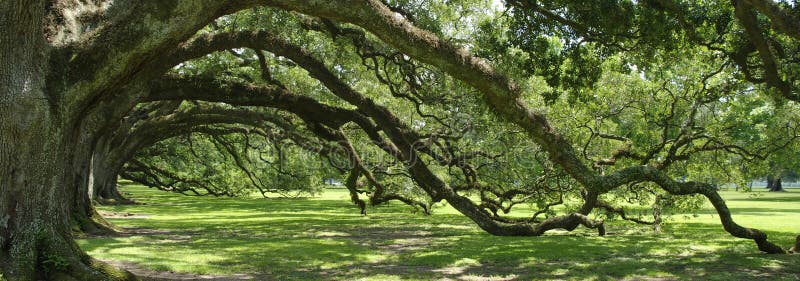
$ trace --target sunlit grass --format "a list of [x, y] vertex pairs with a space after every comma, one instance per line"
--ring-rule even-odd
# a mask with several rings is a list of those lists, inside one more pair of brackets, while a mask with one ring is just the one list
[[[608, 227], [616, 234], [600, 238], [594, 231], [582, 229], [569, 233], [556, 231], [543, 237], [497, 237], [486, 234], [471, 222], [448, 207], [439, 208], [431, 217], [413, 213], [411, 208], [400, 204], [391, 204], [370, 209], [368, 216], [361, 216], [344, 191], [331, 189], [318, 197], [305, 199], [262, 199], [198, 198], [156, 191], [136, 186], [126, 186], [123, 190], [142, 205], [100, 207], [105, 212], [130, 213], [136, 216], [109, 218], [120, 227], [148, 229], [132, 236], [106, 237], [79, 240], [80, 245], [93, 256], [103, 259], [137, 263], [149, 269], [220, 275], [246, 273], [259, 278], [283, 280], [357, 279], [366, 280], [494, 279], [499, 280], [560, 279], [602, 280], [609, 279], [696, 279], [739, 280], [744, 279], [797, 280], [800, 276], [800, 256], [760, 254], [752, 241], [734, 238], [725, 233], [711, 210], [700, 212], [699, 217], [677, 217], [664, 227], [664, 234], [656, 235], [644, 228], [615, 222]], [[800, 192], [746, 194], [724, 192], [739, 224], [768, 231], [772, 241], [788, 247], [796, 234], [800, 232]]]

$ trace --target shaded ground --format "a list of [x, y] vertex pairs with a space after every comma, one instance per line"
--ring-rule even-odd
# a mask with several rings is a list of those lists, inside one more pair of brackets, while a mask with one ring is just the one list
[[[372, 209], [368, 217], [360, 216], [357, 209], [350, 205], [344, 192], [329, 192], [317, 199], [221, 199], [188, 197], [128, 187], [127, 191], [142, 205], [103, 207], [103, 211], [123, 214], [109, 220], [129, 229], [120, 236], [84, 239], [79, 242], [92, 256], [114, 262], [152, 280], [305, 280], [527, 280], [535, 279], [646, 280], [708, 279], [713, 280], [800, 280], [800, 256], [779, 256], [760, 254], [750, 241], [732, 238], [723, 231], [712, 214], [703, 214], [686, 222], [681, 217], [665, 228], [665, 234], [659, 235], [627, 225], [609, 225], [612, 236], [600, 237], [589, 231], [556, 232], [544, 237], [496, 237], [485, 234], [463, 217], [446, 208], [437, 209], [434, 216], [411, 214], [409, 208], [397, 205]], [[737, 220], [744, 225], [765, 228], [775, 242], [788, 246], [795, 233], [800, 233], [799, 192], [757, 197], [728, 195]]]
[[[180, 273], [172, 271], [158, 271], [145, 268], [137, 264], [129, 262], [123, 262], [112, 260], [102, 260], [114, 266], [130, 271], [132, 273], [133, 273], [144, 281], [161, 281], [184, 280], [188, 281], [191, 280], [221, 281], [238, 280], [254, 280], [256, 277], [252, 275], [242, 274], [222, 276], [223, 275], [202, 275], [186, 273]], [[259, 278], [259, 280], [269, 280], [265, 279]]]

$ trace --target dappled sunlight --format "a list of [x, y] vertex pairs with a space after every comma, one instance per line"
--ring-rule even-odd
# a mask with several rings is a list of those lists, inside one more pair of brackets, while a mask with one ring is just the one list
[[[283, 200], [208, 198], [190, 197], [133, 187], [125, 187], [134, 199], [145, 204], [121, 206], [102, 206], [102, 210], [147, 215], [109, 218], [116, 224], [132, 231], [128, 234], [79, 240], [81, 247], [100, 259], [134, 263], [150, 269], [214, 275], [251, 274], [284, 280], [333, 279], [392, 280], [506, 280], [561, 279], [601, 280], [607, 277], [621, 280], [707, 278], [745, 277], [778, 279], [798, 277], [800, 268], [791, 266], [800, 262], [798, 256], [765, 255], [757, 252], [747, 240], [731, 238], [716, 221], [706, 219], [707, 213], [691, 219], [681, 219], [665, 225], [663, 234], [654, 234], [649, 228], [620, 222], [609, 222], [609, 228], [614, 234], [604, 237], [597, 236], [596, 231], [580, 228], [572, 232], [556, 231], [541, 237], [502, 237], [486, 234], [463, 216], [437, 212], [430, 216], [411, 213], [411, 208], [398, 204], [370, 208], [366, 217], [347, 201], [344, 191], [328, 191], [321, 198]], [[764, 229], [778, 241], [787, 241], [795, 235], [789, 230], [798, 226], [785, 226]], [[773, 216], [799, 218], [792, 207], [772, 210]], [[149, 232], [136, 229], [158, 229]]]

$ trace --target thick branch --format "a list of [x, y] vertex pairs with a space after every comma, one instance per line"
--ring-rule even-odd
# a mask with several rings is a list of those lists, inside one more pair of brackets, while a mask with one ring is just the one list
[[794, 38], [795, 39], [800, 40], [800, 18], [792, 14], [779, 6], [779, 4], [771, 0], [745, 0], [769, 18], [772, 24], [775, 29]]
[[785, 97], [791, 99], [797, 99], [792, 97], [791, 90], [791, 86], [782, 79], [779, 70], [779, 66], [776, 61], [768, 42], [759, 25], [756, 15], [752, 10], [752, 6], [743, 0], [734, 0], [735, 14], [739, 21], [742, 25], [751, 41], [757, 50], [762, 63], [762, 68], [764, 72], [764, 78], [768, 86], [775, 88]]
[[725, 230], [735, 237], [753, 239], [757, 244], [760, 250], [769, 253], [784, 253], [783, 249], [767, 240], [767, 235], [761, 231], [756, 229], [742, 227], [734, 222], [732, 218], [731, 213], [724, 200], [717, 192], [715, 187], [711, 184], [698, 182], [679, 182], [672, 179], [665, 173], [655, 168], [648, 166], [634, 166], [616, 172], [606, 177], [607, 182], [607, 186], [618, 186], [625, 184], [634, 182], [647, 181], [653, 182], [669, 193], [676, 195], [681, 195], [702, 194], [712, 203], [718, 214]]
[[[286, 0], [267, 1], [267, 5], [279, 7], [321, 17], [352, 23], [367, 29], [385, 42], [416, 59], [436, 66], [458, 79], [478, 89], [496, 113], [507, 120], [520, 126], [540, 145], [549, 152], [551, 160], [559, 164], [587, 188], [594, 188], [599, 179], [576, 155], [572, 146], [564, 136], [556, 132], [543, 114], [532, 111], [520, 97], [520, 88], [505, 75], [497, 71], [482, 59], [472, 56], [464, 49], [444, 40], [429, 32], [418, 28], [404, 18], [396, 16], [391, 10], [379, 1], [342, 1], [320, 2], [313, 5]], [[349, 9], [340, 9], [343, 5]]]

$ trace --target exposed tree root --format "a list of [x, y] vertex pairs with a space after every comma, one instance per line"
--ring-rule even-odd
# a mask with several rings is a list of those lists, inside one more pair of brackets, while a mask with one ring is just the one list
[[800, 236], [799, 234], [796, 238], [795, 244], [788, 250], [789, 253], [796, 254], [800, 254]]
[[52, 231], [39, 231], [38, 234], [21, 237], [16, 237], [14, 242], [7, 251], [3, 251], [0, 255], [0, 260], [9, 262], [0, 263], [0, 271], [3, 272], [3, 277], [10, 281], [47, 280], [69, 280], [92, 281], [96, 280], [123, 281], [139, 280], [136, 276], [126, 271], [117, 269], [103, 262], [93, 259], [81, 250], [69, 234], [62, 234]]
[[118, 185], [116, 179], [116, 173], [114, 173], [113, 180], [107, 180], [108, 183], [100, 187], [100, 191], [95, 196], [95, 201], [101, 204], [106, 205], [124, 205], [137, 204], [134, 200], [126, 198], [118, 189]]
[[78, 212], [74, 213], [72, 217], [72, 223], [71, 227], [73, 234], [79, 236], [88, 234], [89, 235], [107, 235], [116, 233], [120, 230], [115, 225], [108, 221], [99, 214], [96, 209], [92, 208], [89, 215]]
[[99, 198], [94, 201], [98, 204], [109, 206], [122, 205], [136, 205], [137, 203], [136, 201], [121, 196], [117, 198]]

